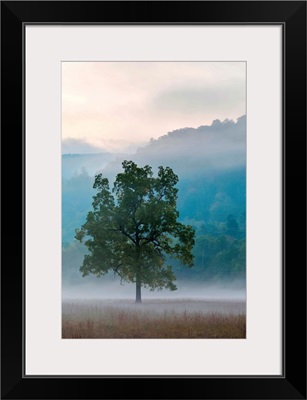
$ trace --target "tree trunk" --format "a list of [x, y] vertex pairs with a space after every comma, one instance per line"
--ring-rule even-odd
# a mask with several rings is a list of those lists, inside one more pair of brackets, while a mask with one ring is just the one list
[[142, 285], [138, 284], [136, 286], [136, 298], [135, 303], [140, 303], [142, 302], [141, 297], [141, 286]]
[[140, 303], [142, 302], [141, 297], [141, 281], [139, 275], [137, 275], [136, 280], [136, 298], [135, 303]]

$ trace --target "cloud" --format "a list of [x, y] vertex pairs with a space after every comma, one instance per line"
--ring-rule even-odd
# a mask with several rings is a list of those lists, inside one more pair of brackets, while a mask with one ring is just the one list
[[63, 139], [62, 144], [62, 154], [90, 154], [101, 153], [105, 151], [105, 150], [99, 147], [93, 145], [89, 143], [85, 140], [84, 139], [66, 138], [68, 139]]
[[201, 112], [207, 113], [221, 109], [226, 109], [231, 110], [239, 104], [245, 105], [245, 81], [233, 80], [222, 84], [223, 85], [211, 85], [209, 84], [198, 87], [187, 87], [183, 86], [170, 88], [159, 93], [153, 100], [153, 107], [167, 113], [172, 113], [197, 114]]
[[246, 112], [245, 95], [246, 67], [245, 62], [107, 62], [70, 62], [62, 64], [62, 138], [85, 139], [94, 146], [101, 147], [110, 151], [123, 152], [137, 147], [153, 138], [157, 138], [171, 130], [187, 126], [195, 127], [206, 124], [210, 124], [212, 120], [230, 118], [235, 119]]

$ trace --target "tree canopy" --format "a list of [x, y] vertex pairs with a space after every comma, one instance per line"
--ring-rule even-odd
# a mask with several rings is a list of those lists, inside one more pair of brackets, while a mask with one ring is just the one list
[[93, 186], [97, 193], [93, 198], [93, 210], [87, 214], [86, 222], [82, 225], [80, 230], [76, 229], [76, 239], [83, 241], [89, 250], [89, 254], [85, 255], [80, 271], [84, 277], [90, 273], [101, 276], [113, 270], [123, 281], [136, 283], [136, 302], [141, 302], [141, 287], [147, 287], [151, 290], [166, 288], [176, 291], [175, 278], [170, 261], [177, 258], [183, 266], [193, 267], [193, 260], [192, 249], [194, 245], [195, 232], [191, 226], [178, 222], [179, 214], [176, 207], [178, 189], [175, 187], [178, 181], [178, 177], [170, 167], [159, 167], [155, 178], [151, 166], [138, 167], [133, 161], [124, 161], [122, 165], [124, 172], [117, 174], [112, 190], [109, 185], [109, 181], [100, 174], [95, 176], [95, 181]]

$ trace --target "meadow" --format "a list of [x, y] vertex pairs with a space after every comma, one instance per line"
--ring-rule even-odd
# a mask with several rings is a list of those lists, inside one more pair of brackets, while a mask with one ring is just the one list
[[67, 299], [62, 302], [62, 339], [97, 339], [116, 338], [133, 339], [142, 338], [155, 339], [220, 338], [246, 338], [246, 325], [245, 302], [240, 300], [171, 299], [145, 299], [142, 304], [135, 304], [131, 299], [109, 300], [81, 300]]

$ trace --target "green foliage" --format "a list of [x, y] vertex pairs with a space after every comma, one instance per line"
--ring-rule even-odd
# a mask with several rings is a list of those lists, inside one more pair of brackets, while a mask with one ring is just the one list
[[236, 237], [238, 236], [239, 232], [239, 225], [234, 215], [231, 214], [227, 216], [226, 229], [226, 233], [231, 236]]
[[179, 213], [176, 208], [178, 190], [175, 186], [179, 180], [170, 167], [159, 167], [157, 177], [153, 176], [152, 168], [147, 165], [141, 168], [131, 161], [122, 162], [124, 172], [118, 174], [111, 192], [108, 179], [102, 177], [102, 174], [96, 175], [93, 188], [97, 190], [97, 194], [93, 198], [93, 210], [88, 212], [85, 224], [76, 233], [75, 239], [84, 242], [89, 251], [85, 256], [80, 270], [84, 276], [91, 274], [98, 276], [104, 275], [109, 271], [115, 271], [125, 282], [135, 282], [137, 286], [147, 287], [152, 290], [166, 288], [176, 290], [175, 278], [171, 265], [165, 265], [166, 259], [177, 259], [182, 265], [193, 267], [193, 249], [195, 232], [192, 227], [178, 222]]
[[223, 235], [215, 237], [209, 234], [205, 235], [197, 236], [194, 252], [196, 269], [196, 276], [200, 277], [201, 275], [215, 277], [241, 278], [245, 276], [246, 258], [246, 243], [245, 239], [237, 239], [234, 237], [227, 235], [228, 236]]

